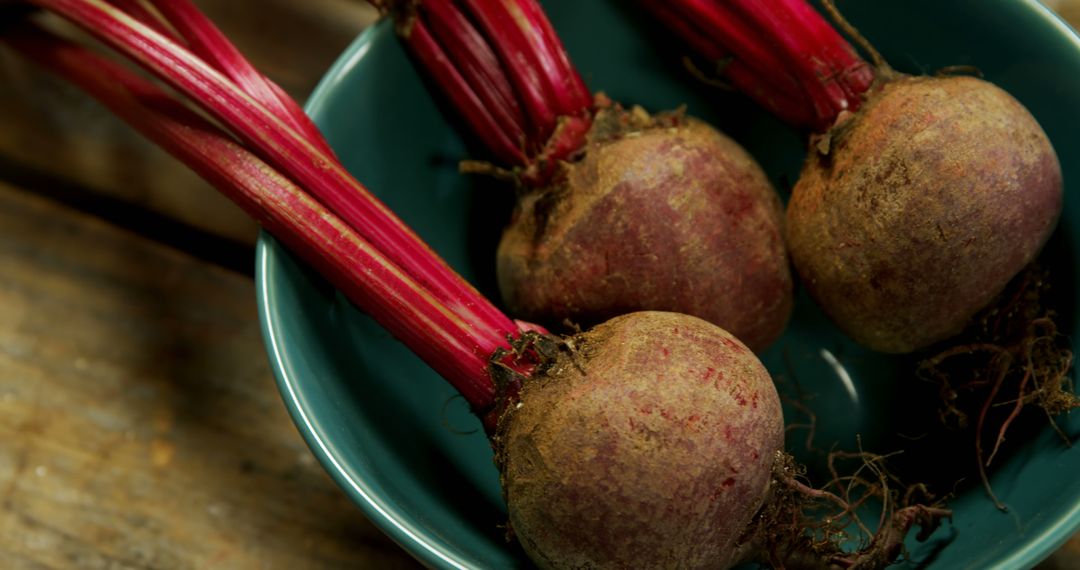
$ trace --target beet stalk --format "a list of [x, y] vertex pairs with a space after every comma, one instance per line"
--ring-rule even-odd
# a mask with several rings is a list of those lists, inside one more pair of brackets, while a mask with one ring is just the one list
[[[274, 83], [257, 71], [213, 23], [189, 0], [113, 0], [113, 4], [164, 35], [171, 35], [170, 30], [176, 30], [175, 40], [185, 45], [197, 56], [225, 75], [245, 92], [260, 102], [327, 154], [333, 153], [311, 120], [298, 104]], [[160, 19], [142, 3], [147, 1], [160, 15]]]
[[[757, 81], [747, 81], [732, 73], [730, 82], [800, 129], [812, 129], [809, 153], [789, 202], [786, 219], [790, 254], [803, 283], [833, 321], [854, 340], [872, 349], [894, 353], [912, 352], [956, 335], [1036, 256], [1056, 226], [1062, 207], [1061, 166], [1047, 137], [1032, 115], [1005, 91], [984, 80], [962, 76], [917, 77], [896, 72], [838, 14], [830, 0], [823, 3], [836, 19], [869, 53], [875, 65], [866, 64], [824, 19], [803, 0], [678, 0], [673, 2], [643, 1], [694, 47], [710, 39], [704, 57], [726, 56]], [[800, 86], [800, 103], [795, 109], [777, 109], [767, 101], [783, 94], [777, 85], [794, 80]]]
[[[476, 330], [473, 313], [459, 309], [438, 298], [367, 240], [366, 231], [358, 233], [282, 174], [218, 128], [151, 83], [110, 60], [44, 32], [31, 29], [8, 31], [2, 39], [40, 64], [60, 74], [104, 103], [109, 109], [194, 170], [240, 206], [284, 244], [323, 275], [455, 386], [481, 417], [494, 408], [496, 392], [487, 374], [492, 352], [507, 345], [507, 338], [520, 333], [507, 317], [498, 334]], [[426, 263], [448, 280], [462, 278], [445, 270], [441, 261], [433, 256], [411, 260], [414, 265]], [[479, 293], [473, 293], [470, 305], [491, 305]]]
[[464, 170], [492, 173], [514, 180], [520, 191], [517, 206], [496, 254], [498, 285], [511, 314], [553, 327], [569, 322], [587, 327], [634, 310], [667, 310], [695, 315], [725, 328], [756, 350], [763, 349], [783, 331], [792, 308], [792, 286], [781, 230], [782, 216], [779, 198], [754, 160], [737, 143], [707, 125], [680, 112], [651, 115], [640, 108], [625, 109], [601, 95], [590, 94], [536, 0], [423, 0], [372, 2], [394, 17], [399, 35], [416, 62], [496, 164], [468, 162]]
[[[403, 227], [364, 191], [353, 196], [373, 213], [361, 224], [348, 222], [309, 193], [288, 173], [303, 172], [294, 162], [325, 158], [319, 144], [280, 122], [250, 138], [265, 137], [261, 145], [235, 138], [157, 86], [121, 66], [26, 22], [0, 32], [6, 43], [82, 87], [124, 119], [208, 179], [454, 385], [486, 421], [501, 471], [513, 530], [536, 563], [548, 567], [659, 565], [722, 567], [757, 556], [749, 550], [760, 543], [774, 545], [770, 559], [817, 552], [794, 540], [772, 541], [773, 522], [790, 518], [792, 511], [769, 506], [794, 492], [844, 503], [843, 497], [804, 488], [781, 449], [783, 429], [778, 396], [766, 371], [750, 350], [732, 335], [701, 319], [673, 313], [640, 312], [618, 317], [581, 334], [563, 339], [535, 332], [522, 332], [412, 236], [386, 227]], [[157, 34], [154, 47], [140, 41], [149, 29], [97, 1], [78, 0], [70, 2], [40, 2], [143, 62], [165, 54], [174, 64], [147, 67], [169, 83], [199, 83], [192, 102], [220, 117], [231, 132], [250, 128], [225, 108], [231, 102], [205, 93], [241, 93], [247, 106], [262, 113], [267, 107], [188, 51]], [[877, 549], [895, 556], [897, 530], [918, 522], [932, 528], [946, 511], [897, 509]], [[302, 142], [298, 154], [262, 159], [254, 152], [290, 136]], [[326, 177], [338, 176], [334, 169], [323, 164]], [[390, 253], [413, 252], [396, 260]]]
[[502, 332], [506, 318], [487, 304], [474, 304], [475, 292], [461, 280], [449, 279], [429, 263], [410, 263], [411, 259], [430, 257], [430, 249], [409, 229], [366, 189], [351, 177], [334, 157], [322, 151], [326, 144], [299, 133], [277, 115], [204, 61], [166, 37], [105, 2], [98, 0], [42, 0], [27, 2], [53, 11], [69, 19], [195, 101], [215, 101], [219, 104], [206, 106], [206, 110], [263, 159], [273, 164], [352, 226], [368, 226], [368, 239], [392, 260], [414, 273], [414, 277], [446, 301], [477, 312], [473, 324], [494, 333]]

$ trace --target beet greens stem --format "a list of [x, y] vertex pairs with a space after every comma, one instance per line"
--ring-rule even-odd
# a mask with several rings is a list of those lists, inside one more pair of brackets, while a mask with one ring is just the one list
[[110, 0], [110, 3], [133, 18], [150, 27], [159, 33], [182, 45], [187, 46], [187, 42], [177, 34], [176, 30], [168, 25], [158, 11], [154, 8], [149, 7], [150, 0]]
[[[533, 48], [529, 53], [534, 55], [543, 72], [541, 76], [547, 82], [548, 90], [555, 99], [557, 113], [564, 116], [571, 115], [580, 115], [587, 111], [592, 102], [592, 97], [583, 80], [571, 61], [548, 18], [539, 3], [534, 0], [520, 0], [514, 1], [504, 0], [494, 4], [505, 9], [520, 32], [523, 39], [532, 44]], [[511, 72], [520, 72], [525, 70], [514, 68]]]
[[408, 271], [425, 287], [456, 312], [464, 316], [476, 331], [477, 351], [490, 355], [506, 336], [518, 330], [513, 323], [447, 267], [424, 242], [342, 167], [334, 157], [328, 155], [203, 61], [172, 41], [100, 0], [30, 0], [34, 4], [52, 11], [81, 27], [185, 95], [225, 125], [250, 149], [318, 199], [368, 239], [395, 264]]
[[245, 149], [228, 135], [153, 84], [112, 61], [43, 31], [28, 26], [9, 30], [2, 38], [33, 60], [77, 84], [157, 144], [184, 162], [248, 212], [276, 237], [324, 275], [348, 297], [406, 345], [458, 389], [475, 410], [482, 412], [494, 406], [495, 389], [487, 370], [490, 352], [477, 348], [479, 344], [508, 348], [506, 337], [481, 339], [470, 321], [440, 301], [357, 232], [272, 167]]
[[[528, 160], [523, 150], [526, 127], [526, 121], [506, 77], [500, 73], [495, 55], [471, 25], [458, 11], [449, 14], [429, 25], [425, 20], [416, 20], [410, 28], [408, 43], [416, 58], [426, 63], [427, 71], [480, 139], [499, 160], [507, 164], [524, 164]], [[482, 78], [470, 81], [470, 76]]]
[[273, 111], [320, 148], [324, 153], [333, 154], [328, 144], [300, 106], [277, 85], [258, 72], [207, 16], [188, 0], [110, 0], [113, 5], [131, 17], [188, 49], [227, 77], [248, 94]]
[[577, 150], [584, 142], [584, 128], [561, 128], [566, 122], [588, 122], [591, 118], [592, 96], [574, 67], [540, 6], [533, 0], [417, 0], [413, 2], [372, 2], [397, 17], [399, 34], [417, 63], [432, 77], [459, 114], [498, 161], [509, 167], [529, 168], [539, 161], [560, 159]]
[[642, 0], [661, 24], [675, 33], [701, 58], [714, 64], [712, 68], [703, 70], [706, 80], [715, 79], [710, 74], [723, 75], [729, 79], [728, 85], [739, 85], [742, 91], [788, 124], [808, 124], [814, 121], [812, 114], [800, 100], [801, 89], [793, 80], [786, 85], [775, 84], [785, 78], [768, 73], [763, 74], [734, 57], [712, 34], [697, 25], [697, 16], [684, 17], [678, 10], [685, 9], [688, 4], [670, 5], [667, 0]]
[[[724, 69], [734, 86], [791, 125], [820, 132], [832, 126], [842, 113], [856, 110], [862, 102], [862, 95], [874, 82], [874, 69], [866, 63], [833, 27], [804, 0], [670, 0], [641, 0], [643, 4], [702, 57], [713, 60], [719, 53], [727, 53], [731, 60]], [[718, 47], [705, 45], [706, 40]]]
[[168, 24], [175, 28], [180, 36], [185, 39], [190, 50], [234, 82], [242, 90], [282, 118], [299, 133], [305, 136], [323, 152], [332, 156], [331, 149], [314, 124], [300, 106], [277, 85], [260, 73], [239, 51], [210, 19], [189, 0], [149, 0], [160, 13]]

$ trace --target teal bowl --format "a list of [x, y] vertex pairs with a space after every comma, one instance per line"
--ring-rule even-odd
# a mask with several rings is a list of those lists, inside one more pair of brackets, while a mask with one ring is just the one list
[[[437, 568], [509, 568], [530, 566], [518, 547], [504, 539], [505, 511], [488, 443], [464, 402], [434, 373], [269, 236], [262, 235], [257, 252], [258, 299], [266, 344], [283, 398], [301, 433], [325, 468], [370, 519], [423, 564]], [[348, 169], [392, 208], [461, 273], [491, 298], [498, 298], [493, 276], [494, 247], [511, 205], [510, 190], [456, 173], [456, 162], [473, 154], [420, 79], [385, 21], [363, 32], [328, 72], [306, 107]], [[1071, 29], [1035, 0], [881, 0], [840, 3], [847, 16], [900, 71], [928, 73], [951, 65], [972, 65], [1021, 100], [1043, 124], [1061, 157], [1066, 183], [1065, 214], [1043, 258], [1053, 273], [1056, 306], [1069, 337], [1076, 333], [1078, 291], [1073, 270], [1080, 247], [1080, 41]], [[971, 441], [944, 436], [916, 441], [896, 435], [914, 433], [936, 410], [935, 389], [912, 379], [908, 360], [878, 356], [850, 343], [824, 319], [810, 300], [801, 295], [789, 331], [762, 357], [783, 390], [795, 386], [819, 419], [815, 445], [854, 449], [857, 435], [865, 449], [883, 453], [904, 447], [910, 471], [948, 485], [975, 459]], [[804, 148], [800, 138], [734, 95], [694, 82], [680, 67], [676, 45], [626, 3], [613, 0], [583, 2], [545, 1], [553, 22], [590, 87], [654, 110], [686, 104], [690, 112], [719, 126], [753, 152], [782, 192], [797, 175]], [[906, 566], [938, 569], [1031, 567], [1066, 541], [1080, 525], [1080, 446], [1068, 448], [1041, 417], [1011, 433], [1009, 450], [992, 471], [992, 487], [1010, 510], [999, 512], [971, 477], [955, 486], [954, 519], [923, 543], [909, 539]], [[1059, 422], [1071, 438], [1080, 433], [1080, 419], [1074, 415]], [[800, 450], [805, 434], [794, 434], [789, 447]], [[802, 454], [812, 468], [820, 458]]]

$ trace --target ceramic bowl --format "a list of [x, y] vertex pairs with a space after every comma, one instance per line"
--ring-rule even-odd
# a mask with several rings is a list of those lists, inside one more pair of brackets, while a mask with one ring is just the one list
[[[371, 520], [418, 560], [434, 568], [510, 568], [530, 565], [517, 546], [504, 540], [505, 512], [488, 444], [462, 400], [433, 372], [265, 234], [259, 240], [257, 267], [258, 296], [267, 347], [286, 406], [319, 461]], [[306, 106], [346, 166], [485, 294], [497, 299], [493, 275], [494, 246], [511, 207], [511, 190], [457, 174], [456, 163], [472, 152], [439, 108], [385, 22], [364, 31], [329, 71]], [[1065, 214], [1043, 260], [1053, 273], [1056, 306], [1067, 334], [1077, 332], [1075, 271], [1080, 235], [1080, 41], [1070, 28], [1034, 0], [881, 0], [840, 3], [847, 16], [895, 67], [903, 71], [929, 73], [946, 66], [972, 65], [1023, 102], [1043, 125], [1060, 155], [1066, 183]], [[580, 3], [563, 0], [543, 3], [590, 88], [656, 111], [685, 103], [690, 113], [713, 122], [752, 151], [782, 192], [796, 177], [804, 149], [799, 137], [739, 98], [694, 81], [680, 66], [676, 46], [628, 3], [609, 0]], [[1053, 551], [1078, 529], [1080, 515], [1080, 445], [1070, 448], [1040, 419], [1011, 433], [1010, 448], [992, 471], [991, 485], [1010, 511], [1000, 513], [972, 478], [956, 486], [955, 518], [924, 543], [909, 540], [908, 566], [934, 568], [1027, 568]], [[795, 386], [820, 419], [815, 443], [853, 449], [858, 434], [865, 449], [886, 453], [909, 444], [895, 434], [914, 429], [936, 410], [935, 389], [912, 379], [909, 361], [872, 354], [850, 343], [827, 322], [808, 298], [800, 295], [789, 331], [762, 357], [783, 388]], [[944, 482], [975, 456], [969, 438], [924, 438], [910, 460]], [[1060, 424], [1073, 438], [1080, 432], [1080, 419], [1074, 415]], [[800, 449], [803, 435], [796, 435], [788, 445]], [[801, 454], [814, 467], [815, 457]]]

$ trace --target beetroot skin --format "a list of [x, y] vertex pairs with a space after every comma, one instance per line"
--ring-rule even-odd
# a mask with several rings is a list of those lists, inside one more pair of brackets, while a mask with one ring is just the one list
[[700, 319], [674, 313], [644, 312], [621, 316], [573, 338], [550, 369], [523, 383], [519, 405], [505, 417], [496, 440], [512, 529], [531, 558], [542, 567], [573, 568], [723, 568], [734, 562], [736, 545], [768, 493], [775, 453], [783, 447], [783, 421], [779, 399], [769, 374], [746, 346], [724, 331]]
[[836, 324], [859, 343], [880, 351], [899, 353], [914, 351], [958, 333], [976, 312], [988, 305], [1014, 275], [1032, 261], [1053, 231], [1062, 206], [1062, 183], [1059, 162], [1044, 132], [1027, 110], [1004, 90], [972, 77], [902, 77], [884, 83], [857, 113], [845, 119], [811, 151], [786, 212], [791, 257], [806, 287]]
[[[793, 306], [792, 281], [782, 235], [782, 203], [758, 165], [741, 146], [701, 121], [680, 117], [662, 126], [653, 126], [612, 137], [601, 133], [611, 121], [598, 114], [582, 159], [566, 164], [561, 182], [523, 196], [497, 251], [499, 285], [510, 312], [524, 319], [556, 326], [568, 320], [585, 328], [624, 313], [642, 310], [674, 311], [701, 317], [729, 331], [750, 347], [760, 351], [783, 331]], [[637, 108], [631, 118], [645, 113]]]

